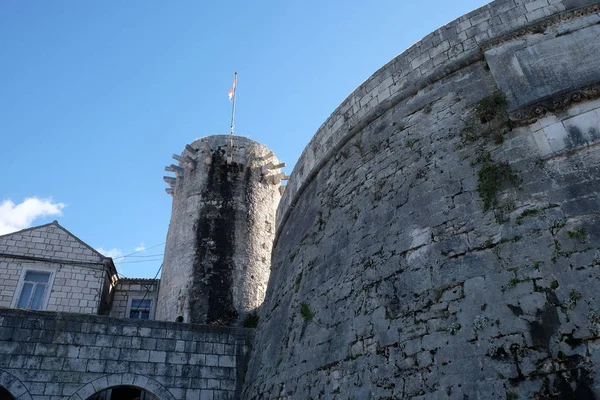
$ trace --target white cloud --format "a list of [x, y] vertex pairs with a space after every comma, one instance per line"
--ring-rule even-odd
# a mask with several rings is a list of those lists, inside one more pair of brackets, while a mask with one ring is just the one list
[[104, 255], [104, 256], [113, 258], [115, 264], [118, 263], [123, 255], [123, 252], [119, 249], [115, 248], [107, 250], [106, 250], [102, 248], [97, 248], [96, 251], [97, 251]]
[[136, 252], [140, 252], [146, 250], [146, 248], [143, 242], [141, 242], [140, 246], [139, 246], [134, 249]]
[[62, 215], [62, 210], [66, 204], [53, 202], [51, 198], [44, 199], [40, 199], [33, 197], [25, 199], [21, 204], [16, 204], [10, 200], [4, 200], [0, 205], [0, 235], [9, 233], [30, 227], [35, 220], [40, 217], [51, 216], [58, 216]]

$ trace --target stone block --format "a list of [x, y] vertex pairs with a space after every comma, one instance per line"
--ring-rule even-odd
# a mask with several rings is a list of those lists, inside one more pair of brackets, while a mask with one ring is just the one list
[[42, 357], [42, 360], [40, 368], [46, 370], [50, 370], [52, 371], [57, 370], [61, 370], [64, 360], [64, 358], [60, 357]]
[[126, 361], [145, 362], [149, 362], [150, 351], [146, 350], [126, 349], [121, 349], [120, 360]]
[[113, 341], [114, 337], [111, 335], [104, 335], [100, 334], [95, 336], [95, 340], [94, 344], [95, 346], [104, 347], [112, 347], [113, 345]]
[[[235, 359], [233, 356], [229, 356], [222, 355], [218, 356], [218, 366], [223, 367], [229, 367], [233, 368], [236, 364]], [[211, 356], [207, 356], [207, 364], [205, 365], [210, 365], [208, 359]]]
[[189, 359], [189, 355], [187, 353], [175, 352], [167, 352], [167, 363], [172, 364], [185, 364], [187, 363]]
[[146, 350], [156, 350], [157, 344], [157, 339], [145, 337], [141, 339], [141, 343], [140, 348]]
[[123, 373], [132, 372], [130, 369], [130, 363], [126, 361], [121, 360], [115, 361], [117, 360], [107, 360], [105, 366], [105, 372], [108, 373], [120, 374]]
[[[36, 355], [45, 356], [57, 356], [58, 346], [54, 344], [45, 344], [39, 343], [35, 345], [35, 350], [34, 354]], [[10, 352], [5, 352], [2, 348], [2, 343], [0, 343], [0, 352], [5, 354]]]
[[175, 351], [175, 344], [176, 344], [175, 340], [167, 339], [158, 339], [156, 344], [156, 348], [157, 350], [170, 352]]
[[214, 400], [213, 390], [201, 390], [200, 395], [200, 400]]

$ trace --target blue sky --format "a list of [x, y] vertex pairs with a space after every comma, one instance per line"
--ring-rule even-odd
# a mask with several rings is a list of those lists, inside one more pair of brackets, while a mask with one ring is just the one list
[[178, 153], [195, 138], [228, 132], [231, 109], [227, 97], [234, 71], [238, 71], [236, 133], [264, 143], [285, 163], [288, 174], [312, 135], [344, 98], [381, 66], [433, 30], [487, 2], [479, 0], [365, 1], [156, 1], [152, 0], [104, 1], [27, 1], [8, 0], [0, 2], [0, 203], [0, 233], [56, 220], [90, 245], [117, 256], [148, 248], [132, 257], [120, 258], [119, 270], [126, 276], [153, 277], [160, 264], [171, 212], [171, 197], [164, 192], [164, 166], [172, 164], [171, 154]]

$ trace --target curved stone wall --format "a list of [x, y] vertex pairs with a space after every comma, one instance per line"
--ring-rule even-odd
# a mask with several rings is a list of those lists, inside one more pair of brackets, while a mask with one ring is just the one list
[[157, 319], [174, 321], [178, 318], [185, 322], [227, 325], [243, 323], [246, 316], [262, 303], [269, 275], [270, 258], [275, 228], [275, 211], [280, 198], [280, 184], [282, 176], [278, 159], [263, 145], [245, 137], [226, 135], [216, 135], [194, 141], [179, 155], [173, 155], [179, 162], [178, 166], [173, 165], [167, 169], [176, 173], [176, 178], [164, 178], [172, 187], [167, 191], [173, 194], [173, 208], [167, 240], [158, 300]]
[[441, 28], [387, 64], [350, 95], [319, 130], [300, 158], [280, 205], [271, 274], [244, 389], [245, 398], [351, 399], [386, 398], [440, 399], [593, 398], [600, 395], [598, 380], [600, 319], [600, 227], [600, 105], [599, 10], [597, 1], [496, 1]]
[[431, 83], [483, 58], [483, 50], [496, 42], [519, 34], [531, 27], [553, 22], [557, 18], [571, 18], [570, 12], [576, 10], [581, 14], [596, 13], [597, 0], [498, 0], [465, 15], [428, 35], [382, 67], [350, 94], [322, 125], [302, 153], [292, 173], [293, 178], [286, 187], [286, 192], [282, 198], [277, 218], [280, 227], [306, 186], [329, 159], [334, 156], [345, 143], [386, 111], [401, 101], [406, 101]]

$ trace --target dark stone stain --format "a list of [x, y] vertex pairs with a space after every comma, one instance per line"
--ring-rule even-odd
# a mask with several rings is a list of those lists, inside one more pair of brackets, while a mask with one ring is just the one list
[[587, 0], [564, 0], [563, 3], [565, 6], [566, 10], [569, 10], [578, 8], [583, 7], [589, 5], [589, 1]]
[[519, 316], [523, 314], [523, 311], [521, 307], [520, 306], [516, 306], [509, 304], [507, 304], [507, 306], [512, 312], [515, 316]]
[[555, 292], [549, 289], [544, 290], [544, 291], [546, 295], [546, 299], [550, 306], [557, 307], [561, 305], [561, 303], [558, 298]]
[[238, 313], [233, 304], [233, 273], [235, 266], [233, 260], [235, 240], [235, 229], [236, 211], [234, 198], [239, 191], [239, 185], [248, 184], [248, 176], [242, 182], [239, 175], [245, 168], [241, 165], [234, 163], [227, 165], [225, 151], [219, 149], [213, 153], [212, 162], [208, 173], [206, 186], [202, 194], [202, 202], [199, 219], [196, 227], [197, 243], [192, 278], [192, 288], [190, 294], [190, 322], [223, 325], [233, 325], [238, 317]]
[[572, 333], [563, 336], [563, 341], [566, 343], [573, 349], [579, 346], [585, 342], [581, 339], [578, 339], [574, 338]]
[[579, 355], [573, 355], [565, 358], [559, 367], [561, 371], [545, 377], [540, 391], [535, 398], [545, 400], [553, 399], [576, 400], [595, 400], [596, 397], [591, 389], [593, 382], [593, 374], [586, 365], [583, 357]]
[[568, 126], [567, 130], [568, 134], [564, 139], [565, 146], [568, 148], [573, 148], [582, 146], [588, 144], [588, 140], [585, 137], [583, 133], [578, 127], [574, 126]]
[[547, 302], [542, 310], [538, 310], [536, 314], [537, 320], [529, 323], [530, 333], [533, 345], [542, 347], [548, 350], [551, 337], [555, 334], [560, 324], [558, 313], [555, 307]]

